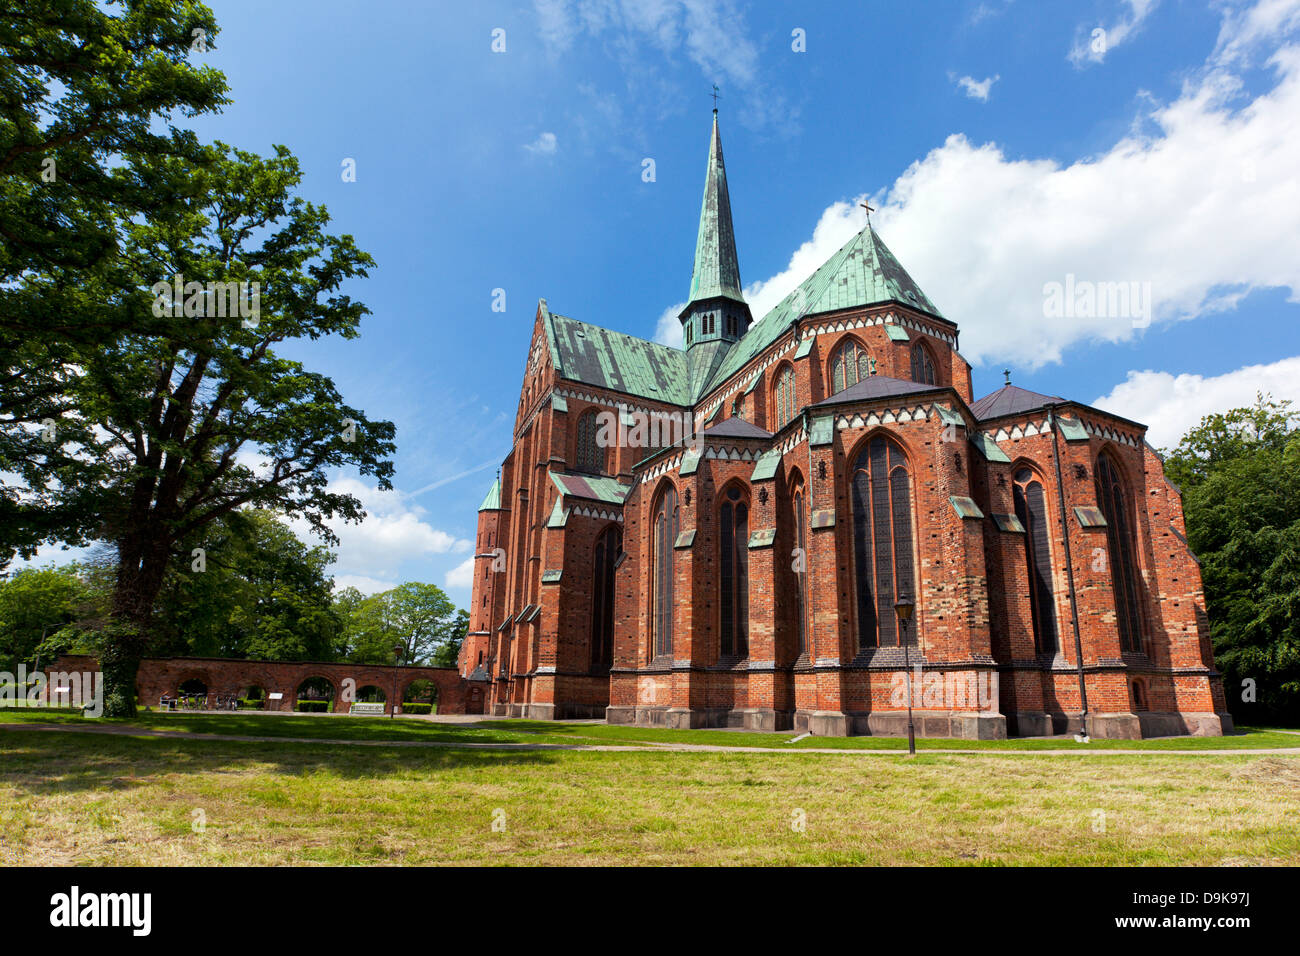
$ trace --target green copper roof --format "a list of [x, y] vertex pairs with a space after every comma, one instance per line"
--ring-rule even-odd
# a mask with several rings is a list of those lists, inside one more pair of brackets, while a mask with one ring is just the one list
[[732, 298], [743, 302], [727, 183], [717, 118], [715, 110], [693, 269], [689, 301], [694, 302], [718, 296]]
[[611, 477], [553, 472], [549, 473], [552, 481], [562, 495], [604, 502], [621, 506], [630, 488]]
[[730, 350], [702, 394], [719, 385], [780, 337], [800, 315], [812, 315], [894, 301], [944, 319], [939, 310], [908, 274], [868, 223], [867, 225], [761, 319]]
[[688, 364], [685, 353], [679, 349], [621, 333], [608, 330], [551, 312], [543, 299], [539, 304], [547, 334], [553, 364], [560, 377], [641, 397], [678, 405], [687, 405], [690, 401]]
[[494, 483], [480, 506], [479, 511], [496, 510], [501, 510], [500, 495], [500, 482], [498, 478]]

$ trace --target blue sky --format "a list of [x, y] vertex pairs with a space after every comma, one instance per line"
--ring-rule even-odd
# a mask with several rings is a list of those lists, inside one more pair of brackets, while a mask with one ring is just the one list
[[[363, 526], [343, 528], [336, 579], [370, 591], [412, 579], [438, 582], [463, 604], [477, 507], [507, 449], [537, 298], [563, 314], [641, 336], [669, 339], [689, 282], [715, 82], [742, 276], [757, 318], [861, 227], [859, 200], [871, 196], [877, 230], [923, 288], [962, 329], [962, 352], [974, 364], [977, 397], [1001, 385], [1003, 366], [1025, 387], [1101, 405], [1151, 424], [1154, 444], [1169, 445], [1204, 412], [1250, 400], [1257, 388], [1300, 399], [1300, 188], [1300, 1], [1108, 0], [1063, 3], [1022, 0], [731, 4], [688, 0], [420, 3], [391, 0], [209, 0], [223, 31], [204, 59], [229, 76], [234, 105], [199, 124], [200, 134], [261, 152], [285, 143], [306, 169], [302, 195], [328, 206], [337, 231], [351, 233], [380, 265], [352, 291], [373, 310], [360, 340], [295, 346], [294, 353], [335, 378], [348, 401], [398, 425], [396, 492], [382, 495], [341, 474], [373, 512]], [[1132, 282], [1150, 290], [1151, 318], [1046, 316], [1043, 285], [1070, 275], [1083, 282]], [[495, 288], [506, 290], [506, 312], [490, 309]], [[340, 164], [355, 159], [356, 182], [343, 182]], [[645, 159], [654, 160], [654, 182], [642, 181]], [[504, 53], [492, 49], [496, 29], [504, 31]]]

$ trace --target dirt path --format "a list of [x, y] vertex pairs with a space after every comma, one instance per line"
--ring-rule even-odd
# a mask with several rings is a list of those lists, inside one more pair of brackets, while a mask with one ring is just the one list
[[[0, 731], [22, 731], [156, 737], [205, 741], [307, 744], [312, 745], [524, 751], [643, 752], [650, 750], [677, 752], [849, 755], [854, 756], [908, 756], [904, 750], [733, 746], [646, 741], [635, 744], [568, 744], [499, 742], [380, 740], [211, 734], [114, 726], [102, 727], [85, 727], [54, 724], [0, 724]], [[1178, 750], [1090, 749], [1081, 744], [1078, 749], [1018, 750], [923, 748], [921, 755], [935, 754], [977, 756], [1097, 756], [1122, 755], [1161, 756], [1165, 755], [1212, 756], [1246, 755], [1300, 757], [1300, 748], [1262, 748]]]

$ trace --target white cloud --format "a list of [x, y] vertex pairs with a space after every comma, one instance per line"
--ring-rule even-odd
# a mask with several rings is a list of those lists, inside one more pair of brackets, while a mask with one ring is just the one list
[[396, 587], [403, 582], [399, 580], [383, 580], [362, 575], [346, 574], [334, 574], [335, 594], [347, 587], [354, 587], [363, 594], [367, 596], [389, 590]]
[[524, 149], [532, 153], [540, 155], [554, 155], [557, 150], [557, 138], [554, 132], [545, 131], [541, 133], [534, 142], [524, 145]]
[[657, 321], [653, 341], [681, 349], [684, 345], [683, 329], [679, 316], [687, 303], [681, 302], [666, 308]]
[[555, 55], [569, 51], [577, 37], [584, 33], [595, 37], [609, 30], [620, 34], [620, 43], [629, 44], [639, 35], [665, 54], [674, 56], [683, 46], [689, 58], [708, 76], [739, 85], [748, 85], [756, 81], [758, 53], [754, 44], [747, 39], [741, 12], [734, 0], [558, 0], [535, 0], [540, 35], [546, 47]]
[[956, 81], [958, 85], [969, 98], [975, 99], [987, 103], [992, 85], [999, 79], [1001, 75], [995, 75], [976, 82], [971, 76], [962, 76]]
[[[338, 478], [329, 483], [330, 492], [351, 494], [361, 502], [368, 516], [359, 523], [348, 523], [338, 518], [325, 522], [338, 537], [337, 561], [331, 568], [336, 581], [366, 581], [373, 590], [382, 590], [402, 582], [400, 576], [403, 563], [425, 561], [437, 555], [466, 553], [472, 549], [472, 542], [434, 527], [426, 520], [428, 512], [399, 490], [383, 491], [354, 478]], [[311, 543], [319, 543], [305, 522], [296, 519], [289, 522], [300, 538]]]
[[[1300, 259], [1294, 252], [1300, 229], [1300, 47], [1282, 46], [1275, 36], [1270, 62], [1276, 78], [1272, 88], [1249, 100], [1237, 75], [1212, 63], [1172, 103], [1147, 108], [1152, 133], [1128, 135], [1102, 154], [1062, 165], [1053, 160], [1007, 157], [995, 143], [976, 145], [957, 133], [897, 178], [874, 218], [885, 241], [938, 306], [962, 327], [962, 351], [972, 362], [1009, 361], [1031, 368], [1059, 360], [1064, 348], [1088, 341], [1122, 342], [1138, 336], [1132, 317], [1045, 318], [1044, 286], [1072, 275], [1087, 282], [1150, 282], [1155, 323], [1229, 311], [1252, 289], [1285, 288], [1300, 302]], [[839, 202], [824, 212], [809, 253], [790, 283], [778, 276], [755, 288], [778, 284], [782, 293], [807, 276], [861, 221], [861, 209]]]
[[1232, 408], [1254, 405], [1257, 394], [1264, 393], [1278, 400], [1289, 399], [1300, 408], [1300, 355], [1268, 364], [1248, 366], [1219, 376], [1207, 377], [1191, 374], [1173, 374], [1161, 371], [1130, 371], [1125, 381], [1091, 403], [1097, 407], [1148, 425], [1148, 442], [1159, 448], [1174, 448], [1187, 431], [1198, 424], [1204, 416]]
[[1261, 0], [1255, 4], [1242, 2], [1224, 2], [1224, 18], [1213, 58], [1216, 63], [1226, 66], [1238, 63], [1248, 63], [1254, 49], [1274, 37], [1295, 31], [1300, 24], [1300, 0]]
[[468, 557], [460, 564], [445, 573], [444, 586], [449, 589], [455, 588], [468, 590], [472, 589], [474, 573], [474, 557]]
[[1074, 44], [1068, 54], [1068, 59], [1078, 68], [1091, 64], [1103, 62], [1108, 52], [1121, 44], [1138, 31], [1143, 22], [1156, 7], [1158, 0], [1124, 0], [1128, 12], [1122, 15], [1109, 26], [1096, 25], [1078, 29]]

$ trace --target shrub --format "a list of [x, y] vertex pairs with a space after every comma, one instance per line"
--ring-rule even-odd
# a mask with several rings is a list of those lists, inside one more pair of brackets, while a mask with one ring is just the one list
[[409, 702], [404, 702], [401, 706], [401, 712], [405, 714], [422, 715], [427, 715], [431, 713], [432, 707], [431, 703]]
[[299, 700], [296, 705], [296, 710], [302, 712], [323, 713], [327, 712], [330, 704], [328, 701], [310, 700]]

